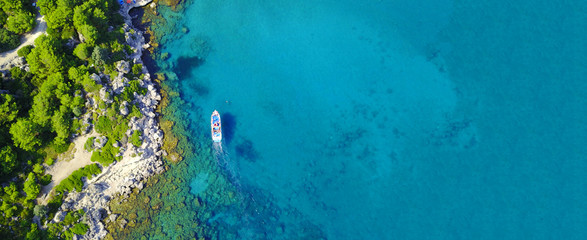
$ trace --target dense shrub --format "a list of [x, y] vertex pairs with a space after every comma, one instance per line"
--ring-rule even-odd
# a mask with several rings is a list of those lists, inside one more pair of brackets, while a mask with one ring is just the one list
[[10, 50], [15, 48], [19, 46], [20, 42], [20, 37], [16, 34], [3, 28], [0, 28], [0, 52], [2, 52]]
[[34, 199], [38, 195], [40, 191], [40, 187], [36, 180], [35, 174], [31, 172], [28, 176], [24, 184], [24, 190], [27, 195], [26, 199]]
[[85, 167], [79, 169], [73, 172], [70, 176], [60, 182], [62, 183], [55, 187], [55, 191], [59, 193], [63, 193], [66, 191], [70, 191], [74, 189], [79, 192], [83, 186], [83, 182], [82, 178], [85, 177], [89, 179], [94, 175], [101, 173], [100, 167], [96, 164], [92, 164]]
[[84, 145], [84, 149], [87, 151], [92, 151], [94, 148], [94, 144], [96, 137], [91, 137], [87, 139], [85, 144]]
[[130, 141], [134, 146], [139, 147], [140, 147], [142, 143], [141, 136], [142, 135], [140, 131], [139, 130], [135, 130], [131, 136]]
[[114, 161], [119, 159], [122, 157], [116, 157], [117, 152], [118, 153], [119, 149], [113, 146], [114, 141], [111, 137], [102, 149], [98, 151], [94, 151], [91, 157], [91, 161], [96, 162], [98, 162], [105, 166], [107, 166], [114, 162]]
[[17, 52], [18, 56], [22, 57], [26, 57], [31, 51], [34, 47], [31, 45], [26, 45], [28, 46], [21, 47]]
[[48, 185], [52, 180], [52, 175], [48, 174], [43, 176], [40, 179], [40, 184], [44, 186]]
[[97, 46], [93, 49], [92, 55], [91, 53], [91, 58], [94, 64], [98, 66], [102, 66], [106, 64], [109, 60], [109, 51], [108, 49]]
[[89, 45], [85, 43], [79, 43], [75, 48], [73, 52], [75, 56], [82, 60], [88, 60], [91, 55], [92, 51], [92, 47]]
[[16, 168], [17, 164], [17, 156], [16, 154], [10, 146], [5, 146], [1, 148], [0, 149], [0, 169], [2, 173], [6, 174], [10, 173]]
[[55, 159], [53, 158], [47, 158], [45, 161], [46, 164], [50, 166], [51, 166], [55, 163]]
[[104, 116], [100, 116], [97, 121], [95, 125], [96, 132], [97, 132], [101, 134], [106, 134], [112, 131], [112, 122], [108, 117]]
[[132, 73], [136, 76], [140, 75], [142, 72], [142, 64], [137, 64], [133, 65], [132, 69]]
[[83, 235], [88, 232], [89, 226], [83, 223], [78, 223], [74, 225], [74, 227], [70, 230], [74, 233], [78, 235]]
[[6, 24], [6, 28], [11, 31], [18, 34], [22, 34], [31, 31], [35, 25], [35, 18], [33, 13], [24, 11], [18, 11], [12, 15], [8, 18]]
[[38, 164], [33, 165], [33, 172], [39, 175], [42, 175], [43, 174], [45, 170], [43, 166], [41, 164], [37, 163]]
[[38, 126], [30, 120], [26, 119], [18, 119], [16, 123], [13, 124], [10, 128], [10, 132], [15, 145], [19, 147], [24, 150], [31, 151], [41, 144], [40, 140], [37, 136], [39, 132]]
[[33, 211], [35, 216], [43, 217], [47, 214], [49, 209], [48, 208], [46, 205], [36, 205]]
[[94, 80], [90, 78], [90, 73], [89, 75], [88, 67], [84, 65], [82, 65], [75, 67], [71, 67], [68, 71], [68, 75], [71, 80], [72, 80], [77, 84], [81, 85], [86, 92], [91, 92], [96, 91], [100, 89], [101, 85], [97, 84]]
[[135, 92], [140, 95], [145, 95], [147, 91], [147, 89], [141, 87], [139, 81], [137, 80], [131, 80], [130, 82], [129, 80], [129, 85], [125, 87], [123, 92], [122, 92], [120, 96], [122, 100], [130, 102], [135, 99], [134, 98], [134, 94]]

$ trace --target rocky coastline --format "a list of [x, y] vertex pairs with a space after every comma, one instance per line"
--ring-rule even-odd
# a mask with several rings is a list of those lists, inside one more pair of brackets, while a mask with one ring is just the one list
[[[131, 135], [133, 131], [140, 130], [142, 137], [142, 144], [138, 148], [130, 143], [123, 145], [116, 143], [120, 149], [119, 155], [123, 157], [120, 161], [103, 168], [101, 174], [92, 179], [87, 181], [82, 191], [69, 193], [63, 201], [62, 205], [51, 222], [59, 222], [63, 220], [67, 212], [81, 209], [85, 211], [85, 222], [89, 227], [88, 232], [77, 239], [103, 239], [108, 233], [102, 221], [114, 221], [117, 216], [110, 216], [110, 210], [108, 204], [116, 195], [127, 196], [136, 188], [140, 190], [144, 187], [142, 182], [150, 176], [161, 173], [166, 170], [162, 158], [166, 153], [161, 148], [163, 141], [163, 134], [156, 117], [156, 108], [161, 100], [161, 96], [147, 69], [143, 64], [142, 71], [143, 78], [139, 80], [142, 87], [148, 89], [145, 95], [134, 93], [135, 101], [142, 115], [140, 118], [134, 117], [129, 122], [129, 129], [126, 133], [127, 137]], [[135, 52], [129, 57], [134, 64], [142, 64], [142, 56], [143, 50], [149, 47], [141, 31], [133, 26], [129, 12], [132, 8], [145, 6], [153, 0], [139, 0], [130, 4], [123, 4], [120, 10], [125, 22], [124, 27], [126, 42]], [[123, 76], [130, 71], [129, 62], [119, 61], [117, 65], [117, 76], [113, 79], [105, 74], [97, 74], [91, 77], [97, 81], [109, 81], [111, 87], [105, 87], [100, 90], [102, 100], [107, 100], [102, 93], [120, 91], [129, 80]], [[128, 114], [127, 106], [122, 106], [120, 114], [124, 115]], [[94, 106], [97, 103], [89, 103]]]

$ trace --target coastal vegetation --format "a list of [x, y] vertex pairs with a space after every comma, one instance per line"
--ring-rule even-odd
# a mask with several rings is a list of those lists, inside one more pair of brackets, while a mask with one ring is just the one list
[[[120, 72], [119, 62], [126, 59], [134, 51], [125, 44], [123, 21], [118, 11], [120, 7], [116, 0], [38, 0], [39, 12], [44, 16], [48, 26], [47, 34], [36, 38], [34, 46], [24, 46], [16, 53], [27, 60], [29, 71], [16, 67], [0, 78], [0, 173], [0, 183], [0, 239], [71, 239], [76, 234], [81, 235], [88, 231], [88, 225], [83, 223], [83, 211], [69, 212], [62, 221], [48, 224], [46, 230], [38, 225], [53, 219], [68, 192], [82, 190], [84, 180], [102, 172], [100, 165], [106, 166], [122, 158], [119, 154], [120, 146], [128, 142], [127, 130], [129, 121], [134, 117], [139, 118], [142, 114], [134, 102], [136, 96], [145, 94], [147, 90], [141, 87], [140, 79], [143, 66], [131, 64], [121, 77], [116, 75]], [[94, 138], [85, 145], [86, 150], [93, 151], [91, 160], [97, 162], [75, 171], [56, 186], [46, 205], [36, 201], [41, 192], [41, 186], [51, 183], [52, 176], [45, 173], [45, 167], [53, 165], [60, 155], [72, 148], [72, 136], [84, 134], [93, 122], [95, 130], [107, 141], [100, 144], [93, 144], [99, 138]], [[19, 35], [29, 31], [34, 27], [35, 9], [30, 1], [0, 0], [0, 52], [15, 48], [19, 43]], [[126, 79], [123, 90], [118, 93], [111, 91], [107, 81], [115, 78]], [[135, 145], [141, 142], [141, 134], [136, 131], [130, 138]], [[33, 221], [34, 216], [39, 217], [40, 221]]]
[[13, 0], [0, 0], [0, 52], [2, 52], [16, 48], [19, 44], [20, 35], [31, 31], [35, 25], [35, 9], [32, 4], [33, 0], [23, 0], [19, 1]]
[[95, 175], [96, 175], [102, 172], [98, 164], [92, 164], [75, 171], [67, 178], [61, 181], [59, 185], [55, 187], [55, 191], [60, 194], [62, 194], [67, 191], [71, 191], [74, 189], [79, 192], [83, 186], [83, 178], [91, 179]]

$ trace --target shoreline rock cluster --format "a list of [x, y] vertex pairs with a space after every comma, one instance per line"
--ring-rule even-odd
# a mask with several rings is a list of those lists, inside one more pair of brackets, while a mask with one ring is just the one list
[[[156, 87], [144, 65], [142, 69], [143, 78], [139, 80], [142, 87], [147, 89], [146, 95], [140, 95], [135, 93], [134, 97], [138, 107], [143, 116], [139, 118], [133, 117], [129, 123], [129, 129], [126, 133], [127, 137], [131, 135], [133, 131], [138, 130], [142, 132], [142, 145], [137, 147], [129, 143], [123, 146], [119, 144], [122, 160], [102, 169], [102, 173], [96, 177], [88, 181], [81, 192], [73, 192], [68, 194], [52, 222], [62, 221], [66, 211], [85, 210], [85, 223], [89, 225], [89, 231], [79, 239], [100, 239], [105, 237], [108, 233], [102, 221], [111, 213], [108, 204], [117, 194], [128, 196], [135, 187], [140, 190], [144, 187], [142, 181], [153, 175], [161, 173], [165, 170], [161, 156], [166, 154], [161, 148], [163, 141], [163, 132], [159, 127], [155, 111], [157, 106], [161, 100], [161, 96], [158, 92]], [[153, 0], [139, 0], [134, 3], [122, 5], [120, 12], [125, 22], [124, 27], [126, 42], [135, 52], [130, 57], [134, 64], [142, 64], [142, 51], [150, 46], [145, 43], [143, 33], [132, 25], [129, 10], [135, 7], [141, 7], [148, 4]], [[118, 76], [113, 79], [106, 75], [94, 76], [97, 80], [99, 77], [103, 81], [109, 80], [113, 89], [102, 89], [105, 91], [116, 92], [120, 91], [128, 80], [122, 76], [129, 71], [129, 63], [121, 60], [117, 65]], [[122, 115], [128, 103], [124, 103], [120, 110]], [[105, 221], [114, 221], [116, 217], [112, 220], [112, 216]]]

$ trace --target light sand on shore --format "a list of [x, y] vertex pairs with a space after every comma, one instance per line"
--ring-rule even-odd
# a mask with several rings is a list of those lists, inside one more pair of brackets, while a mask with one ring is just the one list
[[17, 52], [22, 47], [29, 45], [33, 45], [36, 38], [45, 33], [47, 28], [47, 24], [43, 16], [39, 14], [36, 18], [36, 25], [34, 29], [30, 33], [24, 34], [21, 40], [21, 44], [15, 49], [1, 53], [0, 54], [0, 70], [4, 70], [9, 64], [8, 63], [12, 61], [18, 57]]
[[71, 175], [72, 172], [92, 163], [91, 158], [92, 153], [85, 150], [84, 146], [88, 138], [100, 136], [94, 130], [89, 134], [83, 135], [78, 137], [74, 139], [73, 143], [75, 147], [72, 159], [68, 161], [60, 156], [60, 158], [55, 164], [51, 166], [47, 169], [46, 173], [52, 175], [52, 182], [47, 185], [42, 187], [40, 196], [37, 202], [45, 204], [48, 199], [49, 194], [53, 187], [58, 185], [61, 181]]

